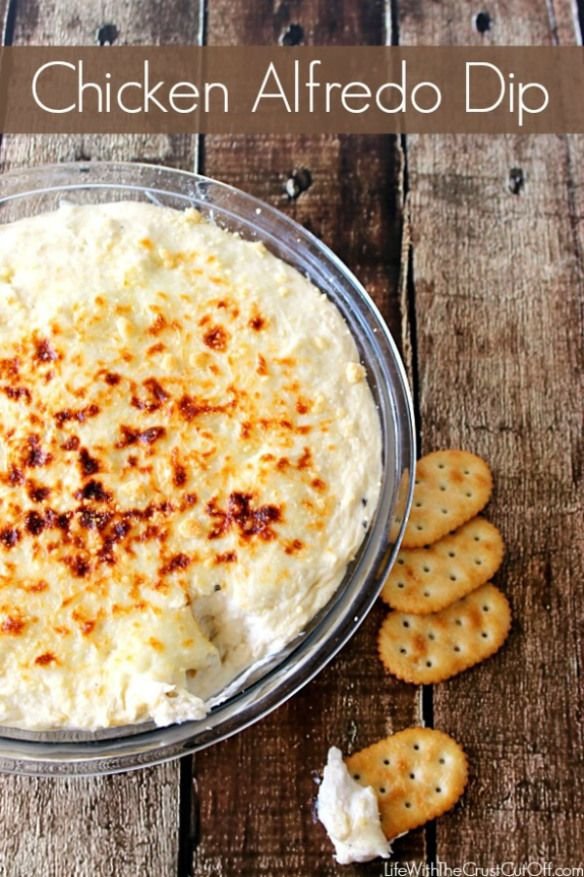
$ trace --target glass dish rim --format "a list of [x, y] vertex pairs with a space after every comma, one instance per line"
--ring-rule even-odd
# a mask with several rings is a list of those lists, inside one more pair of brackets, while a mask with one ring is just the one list
[[[200, 174], [148, 163], [92, 161], [52, 164], [11, 170], [0, 176], [0, 205], [35, 195], [81, 190], [115, 189], [151, 193], [193, 201], [194, 195], [178, 191], [182, 183], [206, 186], [271, 219], [274, 224], [293, 233], [297, 241], [306, 243], [323, 265], [327, 264], [344, 280], [351, 294], [373, 322], [384, 367], [389, 359], [395, 380], [391, 389], [400, 396], [402, 420], [395, 424], [401, 431], [397, 438], [403, 458], [402, 472], [409, 475], [402, 522], [396, 541], [387, 541], [385, 554], [376, 568], [376, 587], [368, 589], [368, 577], [361, 580], [361, 594], [357, 593], [350, 604], [351, 612], [341, 613], [336, 625], [322, 638], [323, 625], [339, 608], [346, 589], [341, 585], [314, 628], [289, 650], [284, 650], [282, 660], [264, 676], [217, 707], [215, 717], [231, 705], [242, 705], [241, 714], [235, 709], [235, 721], [222, 732], [220, 722], [212, 720], [212, 725], [193, 735], [194, 726], [204, 725], [207, 720], [158, 728], [149, 726], [125, 736], [115, 736], [116, 730], [100, 739], [80, 742], [38, 741], [27, 735], [0, 736], [0, 771], [41, 775], [114, 773], [166, 761], [204, 748], [239, 732], [281, 705], [312, 679], [331, 661], [358, 628], [376, 599], [397, 552], [411, 503], [416, 451], [414, 411], [404, 366], [392, 336], [378, 308], [353, 273], [326, 244], [278, 209], [226, 183]], [[131, 179], [145, 173], [177, 185], [163, 190], [154, 184], [93, 181], [92, 176], [101, 172], [127, 175]], [[73, 174], [74, 182], [42, 185], [42, 179], [50, 179], [52, 174], [59, 176]], [[378, 516], [371, 526], [365, 542], [370, 547], [372, 532], [384, 521]], [[394, 510], [398, 485], [394, 484], [389, 510]], [[355, 337], [355, 327], [343, 311], [344, 318]], [[260, 240], [271, 236], [260, 228]], [[357, 612], [351, 626], [349, 615]], [[243, 219], [237, 211], [233, 215], [235, 219]], [[228, 216], [229, 210], [221, 206], [221, 210]]]

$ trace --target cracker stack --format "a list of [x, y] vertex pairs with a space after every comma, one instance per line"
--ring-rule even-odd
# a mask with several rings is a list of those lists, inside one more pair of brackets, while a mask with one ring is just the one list
[[482, 459], [468, 452], [457, 450], [442, 450], [425, 456], [418, 463], [411, 512], [396, 563], [382, 591], [381, 597], [394, 611], [388, 615], [380, 630], [378, 644], [380, 658], [388, 671], [402, 680], [417, 684], [429, 684], [441, 682], [482, 661], [497, 651], [506, 639], [511, 623], [510, 607], [504, 595], [489, 581], [501, 565], [504, 549], [502, 537], [496, 527], [478, 515], [490, 499], [493, 481], [489, 467]]

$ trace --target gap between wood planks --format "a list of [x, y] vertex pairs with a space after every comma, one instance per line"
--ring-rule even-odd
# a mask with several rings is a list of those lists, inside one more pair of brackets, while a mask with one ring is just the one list
[[[199, 813], [198, 800], [194, 770], [194, 754], [181, 758], [180, 771], [179, 810], [177, 872], [177, 877], [191, 877], [193, 870], [193, 863], [194, 851], [198, 843], [199, 835]], [[204, 173], [204, 135], [200, 134], [195, 137], [195, 145], [193, 167], [193, 173]], [[208, 0], [202, 0], [200, 7], [198, 44], [203, 47], [207, 41], [207, 16]]]
[[[413, 249], [409, 233], [409, 222], [408, 205], [409, 193], [408, 144], [406, 134], [399, 135], [398, 147], [402, 157], [402, 190], [401, 221], [402, 249], [401, 270], [402, 276], [400, 280], [402, 315], [402, 325], [406, 334], [403, 353], [410, 382], [415, 421], [415, 438], [418, 455], [421, 449], [420, 400], [420, 389], [418, 355]], [[387, 0], [386, 15], [386, 43], [392, 46], [400, 46], [400, 19], [399, 0]], [[422, 686], [421, 703], [421, 713], [424, 726], [434, 728], [433, 685]], [[437, 839], [435, 822], [431, 821], [424, 829], [425, 834], [426, 864], [432, 867], [436, 866], [437, 854]]]
[[[193, 870], [194, 851], [198, 845], [199, 837], [199, 805], [194, 772], [195, 760], [193, 755], [187, 755], [180, 760], [179, 814], [178, 829], [177, 877], [191, 877]], [[195, 144], [192, 172], [200, 174], [204, 173], [204, 135], [198, 134], [195, 138]], [[207, 43], [207, 16], [208, 0], [201, 0], [199, 10], [199, 24], [198, 45], [203, 46]]]
[[17, 4], [17, 0], [9, 0], [6, 9], [3, 25], [3, 35], [2, 44], [5, 46], [11, 46], [13, 42], [14, 29], [15, 25]]

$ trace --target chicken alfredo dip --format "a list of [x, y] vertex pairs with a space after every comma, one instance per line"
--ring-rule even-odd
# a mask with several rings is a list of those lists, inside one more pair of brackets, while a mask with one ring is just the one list
[[378, 416], [352, 336], [335, 306], [301, 275], [258, 244], [246, 242], [203, 219], [198, 213], [129, 202], [63, 208], [0, 227], [0, 723], [28, 729], [98, 729], [150, 720], [162, 725], [205, 716], [208, 698], [219, 694], [240, 671], [284, 647], [331, 597], [359, 547], [377, 503], [381, 468], [381, 437]]

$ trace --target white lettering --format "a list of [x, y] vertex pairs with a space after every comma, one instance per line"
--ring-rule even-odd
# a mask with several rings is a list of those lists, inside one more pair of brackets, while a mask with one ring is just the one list
[[[436, 84], [428, 81], [423, 81], [415, 86], [412, 91], [411, 98], [412, 106], [417, 112], [425, 114], [430, 114], [436, 111], [440, 106], [442, 99], [441, 91]], [[425, 88], [434, 92], [435, 96], [435, 103], [431, 106], [426, 108], [419, 105], [417, 98], [418, 91]]]
[[95, 90], [97, 97], [97, 112], [101, 114], [103, 110], [102, 97], [102, 91], [101, 86], [94, 82], [84, 82], [84, 66], [83, 61], [79, 61], [77, 69], [78, 73], [78, 102], [76, 108], [79, 113], [84, 112], [84, 95], [86, 91]]
[[[466, 62], [466, 113], [489, 113], [500, 107], [506, 98], [506, 110], [511, 114], [516, 113], [518, 126], [523, 127], [526, 114], [538, 114], [544, 111], [549, 105], [549, 92], [541, 83], [533, 82], [525, 83], [521, 82], [515, 83], [515, 76], [514, 72], [509, 72], [506, 80], [502, 71], [496, 66], [488, 62]], [[498, 97], [489, 106], [476, 106], [476, 99], [472, 100], [473, 82], [471, 75], [471, 68], [483, 68], [494, 73], [498, 81], [499, 91]], [[478, 89], [478, 79], [474, 79], [474, 87]]]
[[162, 86], [164, 84], [162, 80], [159, 80], [154, 86], [150, 87], [150, 65], [148, 59], [144, 63], [144, 100], [143, 109], [146, 113], [150, 112], [150, 102], [161, 111], [167, 114], [168, 110], [154, 95]]
[[[277, 72], [274, 62], [271, 62], [267, 70], [257, 95], [251, 111], [253, 113], [257, 112], [261, 101], [265, 99], [274, 99], [281, 100], [285, 108], [288, 113], [292, 112], [285, 90]], [[266, 92], [265, 90], [268, 86], [270, 79], [274, 80], [277, 91], [273, 93]]]
[[217, 89], [223, 94], [223, 113], [229, 113], [229, 92], [225, 84], [221, 82], [211, 82], [205, 84], [204, 91], [204, 106], [205, 112], [210, 112], [211, 91]]
[[61, 108], [57, 108], [49, 106], [42, 101], [38, 94], [38, 86], [40, 78], [45, 71], [53, 67], [63, 67], [75, 71], [76, 67], [73, 63], [62, 61], [47, 62], [36, 71], [32, 81], [32, 93], [36, 104], [43, 110], [52, 114], [60, 114], [72, 112], [76, 109], [76, 105], [72, 104], [67, 107]]
[[[388, 82], [383, 85], [377, 90], [376, 99], [376, 104], [381, 111], [389, 114], [405, 112], [407, 105], [406, 94], [407, 66], [406, 62], [403, 58], [401, 64], [401, 83], [395, 82]], [[396, 90], [401, 99], [396, 106], [389, 106], [382, 102], [382, 92]]]
[[[185, 114], [193, 112], [198, 108], [199, 92], [196, 86], [190, 82], [183, 81], [175, 83], [171, 88], [169, 92], [169, 103], [172, 109], [178, 113]], [[189, 100], [192, 102], [187, 106], [180, 107], [176, 102], [183, 100]]]
[[[518, 102], [519, 106], [518, 115], [518, 123], [521, 128], [523, 125], [524, 113], [533, 114], [538, 114], [544, 111], [547, 107], [549, 103], [549, 91], [540, 83], [531, 82], [531, 83], [519, 83], [518, 94]], [[525, 100], [528, 91], [532, 89], [538, 91], [542, 97], [542, 101], [539, 106], [528, 106]]]
[[117, 104], [123, 112], [130, 114], [140, 113], [143, 108], [139, 105], [135, 107], [130, 107], [125, 104], [124, 99], [124, 94], [128, 88], [136, 88], [141, 90], [142, 84], [137, 81], [130, 81], [125, 83], [118, 89], [117, 96]]
[[[306, 84], [309, 91], [309, 112], [314, 113], [314, 92], [315, 88], [320, 87], [320, 83], [315, 81], [314, 76], [314, 67], [320, 65], [321, 61], [317, 59], [310, 61], [309, 68], [309, 77]], [[297, 106], [295, 111], [299, 111], [299, 106]]]
[[[364, 82], [355, 81], [349, 83], [343, 87], [341, 94], [341, 102], [343, 107], [347, 112], [355, 114], [366, 112], [370, 108], [371, 90]], [[349, 106], [348, 101], [367, 101], [359, 107], [353, 107]]]
[[[499, 68], [488, 62], [466, 62], [466, 112], [473, 113], [486, 112], [490, 112], [498, 107], [501, 103], [505, 94], [505, 80]], [[471, 68], [477, 67], [489, 68], [498, 76], [500, 87], [500, 91], [499, 96], [495, 102], [489, 106], [485, 107], [473, 107], [471, 104]]]

